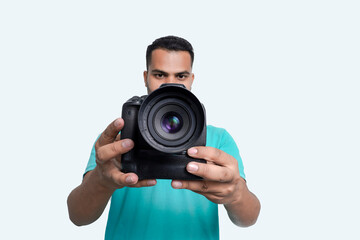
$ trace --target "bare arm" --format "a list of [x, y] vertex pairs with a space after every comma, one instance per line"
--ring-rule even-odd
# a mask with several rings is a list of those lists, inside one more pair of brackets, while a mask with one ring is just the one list
[[114, 191], [125, 186], [138, 187], [152, 186], [156, 184], [156, 180], [146, 180], [138, 181], [138, 176], [133, 173], [122, 173], [119, 169], [121, 159], [121, 155], [129, 151], [133, 148], [134, 144], [132, 140], [128, 139], [119, 140], [119, 131], [124, 127], [124, 121], [121, 119], [117, 119], [109, 125], [99, 138], [95, 145], [96, 153], [96, 159], [97, 165], [94, 170], [87, 173], [84, 177], [82, 183], [71, 192], [67, 200], [69, 215], [72, 222], [78, 226], [92, 223], [100, 217]]
[[239, 199], [231, 203], [225, 204], [223, 205], [227, 211], [229, 217], [233, 223], [239, 226], [246, 227], [250, 226], [256, 223], [261, 207], [258, 199], [247, 187], [244, 181], [244, 189], [239, 190]]
[[191, 190], [204, 196], [214, 203], [220, 204], [224, 204], [229, 217], [235, 225], [246, 227], [253, 225], [257, 220], [260, 210], [260, 203], [256, 196], [248, 190], [245, 180], [240, 176], [236, 159], [230, 155], [218, 149], [210, 147], [195, 147], [188, 150], [188, 154], [193, 157], [207, 160], [207, 164], [191, 162], [187, 165], [187, 171], [204, 179], [203, 181], [181, 181], [177, 180], [172, 182], [172, 186], [175, 188], [185, 188]]
[[83, 225], [89, 224], [93, 222], [99, 218], [103, 212], [113, 192], [113, 190], [103, 187], [99, 182], [99, 178], [96, 173], [96, 171], [89, 171], [85, 176], [81, 184], [72, 191], [69, 196], [67, 201], [68, 205], [69, 216], [72, 222], [78, 226]]

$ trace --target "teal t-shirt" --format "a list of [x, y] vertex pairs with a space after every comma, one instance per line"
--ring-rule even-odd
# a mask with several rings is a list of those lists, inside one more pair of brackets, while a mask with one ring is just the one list
[[[195, 240], [205, 239], [210, 240], [219, 238], [218, 205], [210, 201], [201, 195], [185, 189], [173, 189], [171, 186], [171, 180], [157, 180], [157, 184], [153, 187], [135, 188], [126, 187], [116, 190], [112, 196], [105, 236], [105, 240], [122, 239], [167, 239], [197, 239]], [[206, 146], [214, 147], [224, 151], [237, 159], [239, 167], [240, 175], [245, 179], [243, 164], [236, 144], [228, 132], [224, 129], [211, 126], [207, 126], [207, 141]], [[86, 170], [86, 172], [94, 169], [96, 165], [95, 158], [95, 148], [93, 148], [91, 154]]]

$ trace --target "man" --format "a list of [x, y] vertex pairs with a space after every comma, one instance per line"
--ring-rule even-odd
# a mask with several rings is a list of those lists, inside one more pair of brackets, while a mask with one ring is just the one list
[[[225, 130], [211, 126], [207, 126], [207, 146], [189, 148], [187, 153], [192, 157], [207, 160], [207, 164], [191, 162], [185, 167], [189, 173], [202, 177], [204, 181], [166, 180], [159, 180], [151, 179], [139, 181], [137, 175], [133, 173], [122, 173], [118, 167], [121, 160], [121, 155], [134, 148], [134, 142], [129, 139], [120, 140], [119, 133], [124, 125], [124, 121], [120, 118], [114, 121], [108, 126], [95, 143], [82, 183], [69, 194], [68, 205], [70, 219], [77, 225], [83, 225], [92, 223], [101, 215], [110, 198], [112, 199], [105, 236], [106, 239], [219, 239], [218, 213], [217, 204], [223, 204], [232, 222], [239, 226], [250, 226], [256, 222], [260, 209], [260, 204], [256, 196], [249, 191], [247, 187], [241, 159], [235, 142]], [[147, 69], [144, 73], [144, 81], [149, 94], [165, 83], [179, 83], [185, 85], [190, 91], [194, 78], [192, 67], [194, 56], [191, 44], [184, 39], [172, 36], [168, 36], [154, 41], [147, 49]]]

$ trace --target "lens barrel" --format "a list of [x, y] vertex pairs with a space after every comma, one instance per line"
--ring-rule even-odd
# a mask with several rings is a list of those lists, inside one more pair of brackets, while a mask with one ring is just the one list
[[194, 94], [193, 94], [182, 85], [178, 84], [163, 84], [160, 88], [148, 95], [140, 107], [138, 117], [138, 124], [140, 132], [146, 142], [155, 149], [167, 153], [175, 153], [185, 151], [195, 143], [206, 128], [205, 117], [205, 111], [202, 105]]

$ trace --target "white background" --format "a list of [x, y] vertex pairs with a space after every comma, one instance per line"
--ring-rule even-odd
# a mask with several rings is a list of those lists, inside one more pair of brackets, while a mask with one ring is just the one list
[[237, 142], [244, 162], [249, 187], [261, 200], [262, 208], [258, 223], [250, 228], [236, 228], [227, 218], [224, 209], [220, 207], [220, 234], [222, 239], [360, 239], [359, 227], [360, 141], [359, 83], [360, 79], [360, 7], [358, 1], [218, 1], [82, 1], [8, 1], [0, 2], [0, 69], [1, 197], [0, 213], [1, 223], [0, 239], [103, 239], [107, 212], [94, 224], [78, 228], [68, 220], [66, 199], [71, 190], [80, 183], [95, 138], [114, 119], [120, 115], [122, 105], [130, 96], [146, 94], [141, 74], [145, 68], [145, 49], [156, 38], [171, 34], [184, 37], [192, 43], [195, 50], [194, 70], [196, 77], [192, 90], [205, 105], [209, 124], [226, 128]]

